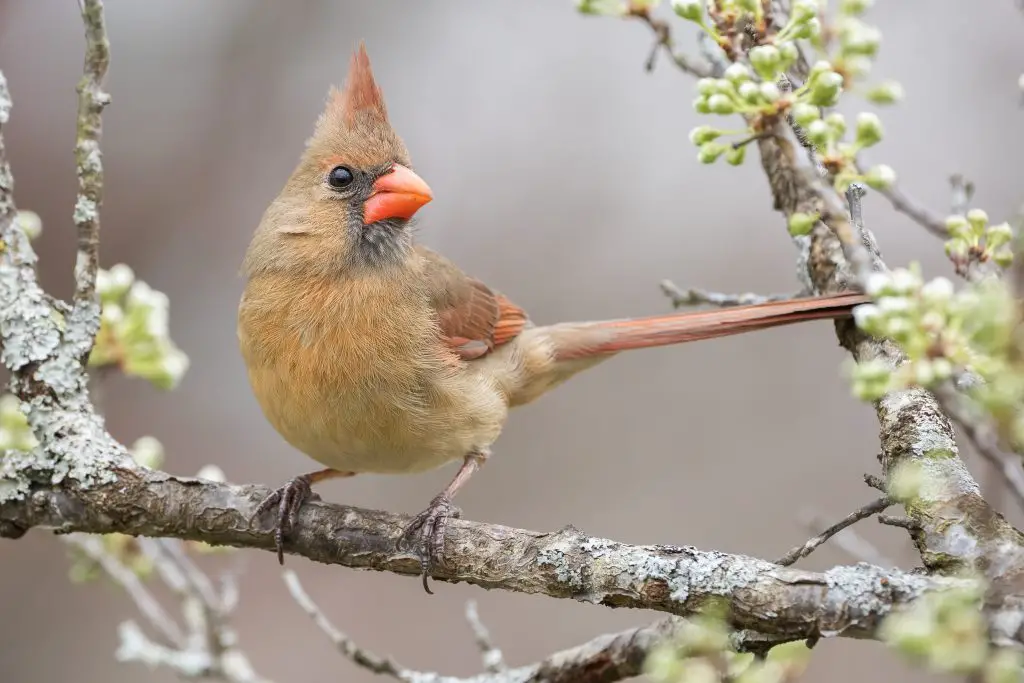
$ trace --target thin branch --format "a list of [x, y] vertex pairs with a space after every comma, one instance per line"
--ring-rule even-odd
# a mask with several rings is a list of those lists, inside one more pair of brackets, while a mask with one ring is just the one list
[[885, 515], [879, 515], [877, 520], [880, 524], [904, 529], [914, 533], [919, 533], [924, 529], [919, 522], [908, 517]]
[[[685, 620], [674, 618], [663, 619], [648, 626], [602, 636], [576, 647], [556, 653], [536, 663], [521, 667], [490, 671], [468, 678], [458, 678], [430, 672], [411, 670], [389, 658], [385, 659], [362, 648], [335, 627], [305, 591], [294, 572], [285, 570], [284, 579], [293, 598], [344, 656], [364, 669], [410, 683], [609, 683], [641, 675], [647, 654], [659, 645], [680, 635], [686, 624]], [[758, 641], [758, 648], [765, 650], [781, 642], [777, 640]], [[733, 634], [733, 643], [744, 638], [745, 634]]]
[[321, 630], [325, 633], [341, 654], [357, 665], [374, 673], [387, 675], [402, 680], [411, 681], [410, 671], [390, 658], [384, 658], [360, 647], [350, 638], [336, 628], [320, 610], [312, 599], [304, 590], [296, 574], [290, 570], [284, 570], [283, 578], [292, 597]]
[[762, 295], [754, 293], [744, 293], [736, 294], [715, 292], [696, 288], [682, 290], [670, 280], [663, 280], [659, 285], [662, 291], [670, 300], [674, 308], [706, 304], [718, 307], [727, 307], [751, 305], [776, 301], [784, 301], [799, 297], [802, 293]]
[[649, 72], [653, 70], [659, 50], [663, 51], [680, 70], [698, 77], [708, 77], [712, 75], [712, 69], [707, 65], [699, 63], [682, 53], [676, 50], [670, 24], [665, 21], [654, 18], [647, 7], [634, 5], [629, 8], [626, 16], [638, 19], [649, 26], [655, 35], [655, 42], [645, 63], [645, 70]]
[[879, 190], [880, 194], [888, 199], [894, 209], [906, 215], [937, 237], [944, 239], [949, 239], [949, 233], [942, 218], [934, 214], [907, 195], [898, 187], [898, 186], [894, 185], [890, 187]]
[[98, 261], [100, 218], [99, 212], [103, 196], [103, 170], [100, 143], [102, 132], [102, 111], [110, 101], [110, 96], [102, 89], [109, 63], [109, 43], [106, 32], [102, 0], [80, 0], [81, 15], [84, 23], [86, 44], [83, 75], [77, 88], [79, 97], [75, 154], [79, 189], [73, 217], [78, 233], [78, 252], [75, 270], [75, 306], [84, 310], [80, 324], [88, 325], [88, 332], [94, 336], [99, 324], [99, 308], [95, 290]]
[[126, 566], [115, 556], [105, 549], [102, 538], [93, 535], [79, 534], [72, 534], [64, 537], [65, 542], [77, 549], [93, 561], [114, 581], [122, 587], [135, 604], [140, 612], [155, 629], [161, 633], [164, 638], [179, 649], [185, 648], [186, 640], [179, 626], [163, 608], [143, 583], [136, 573]]
[[775, 562], [782, 566], [790, 566], [800, 559], [809, 555], [817, 548], [844, 529], [860, 521], [880, 512], [893, 505], [894, 501], [886, 497], [882, 497], [865, 505], [810, 539], [803, 544], [792, 549]]
[[[831, 542], [840, 548], [851, 557], [859, 561], [883, 567], [896, 567], [897, 563], [880, 551], [870, 542], [857, 533], [854, 528], [847, 528], [831, 538]], [[825, 525], [828, 522], [818, 515], [810, 514], [805, 518], [805, 524], [809, 531], [813, 531]]]
[[465, 615], [468, 623], [473, 633], [475, 643], [480, 651], [484, 666], [484, 670], [489, 673], [498, 673], [507, 670], [501, 650], [494, 645], [488, 630], [479, 617], [476, 600], [467, 601]]

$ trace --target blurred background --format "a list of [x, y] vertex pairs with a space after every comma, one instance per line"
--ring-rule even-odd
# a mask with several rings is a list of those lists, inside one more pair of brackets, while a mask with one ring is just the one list
[[[578, 16], [571, 2], [337, 2], [297, 0], [107, 0], [112, 63], [106, 87], [114, 99], [104, 118], [103, 266], [125, 261], [148, 283], [171, 296], [171, 335], [191, 357], [191, 368], [177, 392], [162, 394], [141, 380], [113, 379], [105, 393], [109, 428], [124, 443], [150, 433], [166, 444], [168, 471], [189, 475], [214, 462], [234, 481], [277, 485], [312, 466], [271, 430], [250, 393], [235, 337], [235, 311], [243, 283], [236, 273], [253, 228], [293, 167], [332, 83], [341, 84], [352, 48], [365, 39], [394, 124], [437, 199], [421, 212], [420, 238], [515, 300], [541, 322], [648, 314], [669, 310], [659, 279], [724, 291], [795, 292], [794, 253], [755, 156], [742, 167], [701, 166], [686, 135], [699, 121], [691, 106], [695, 82], [662, 59], [652, 75], [642, 69], [653, 38], [641, 23]], [[773, 558], [806, 539], [805, 514], [836, 520], [873, 497], [860, 475], [877, 471], [878, 427], [870, 408], [853, 400], [842, 372], [845, 357], [826, 322], [710, 342], [632, 353], [612, 360], [514, 414], [489, 463], [458, 498], [466, 518], [542, 530], [573, 524], [588, 533], [634, 543], [672, 543]], [[874, 76], [902, 81], [906, 103], [881, 112], [888, 137], [868, 158], [894, 166], [906, 190], [937, 213], [949, 210], [948, 175], [961, 171], [977, 184], [976, 200], [997, 222], [1011, 217], [1024, 200], [1019, 164], [1024, 155], [1018, 76], [1024, 68], [1023, 16], [1010, 0], [973, 9], [953, 0], [882, 3], [867, 16], [886, 36]], [[603, 633], [647, 623], [659, 615], [441, 584], [429, 598], [416, 580], [289, 560], [326, 613], [360, 643], [412, 667], [464, 676], [481, 670], [462, 612], [472, 597], [511, 665], [525, 664]], [[13, 118], [4, 130], [20, 208], [40, 213], [45, 230], [38, 242], [44, 284], [57, 295], [70, 294], [73, 259], [74, 119], [83, 43], [77, 5], [69, 0], [0, 0], [0, 62], [14, 98]], [[65, 546], [38, 530], [22, 540], [0, 544], [0, 670], [4, 681], [172, 681], [171, 674], [114, 662], [117, 623], [137, 615], [129, 600], [110, 583], [70, 584]], [[204, 563], [211, 567], [243, 567], [237, 629], [256, 668], [270, 679], [368, 681], [373, 677], [341, 658], [288, 596], [271, 553], [250, 551]], [[423, 508], [455, 470], [410, 477], [363, 476], [318, 487], [324, 499], [411, 513]], [[875, 643], [821, 642], [805, 680], [923, 679]], [[949, 274], [939, 241], [871, 195], [866, 216], [891, 267], [919, 259], [928, 274]], [[906, 568], [917, 562], [905, 533], [867, 521], [856, 530]], [[800, 565], [815, 569], [856, 560], [829, 544]], [[692, 26], [675, 22], [681, 47], [696, 52]], [[993, 482], [971, 456], [967, 459], [982, 482]], [[846, 111], [865, 108], [851, 96]]]

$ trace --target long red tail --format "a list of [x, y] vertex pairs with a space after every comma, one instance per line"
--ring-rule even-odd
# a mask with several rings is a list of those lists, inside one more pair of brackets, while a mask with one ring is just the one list
[[662, 346], [727, 336], [818, 319], [836, 319], [850, 316], [853, 308], [871, 300], [861, 293], [846, 293], [832, 296], [813, 297], [718, 309], [639, 318], [559, 325], [552, 328], [556, 361], [581, 360], [626, 350]]

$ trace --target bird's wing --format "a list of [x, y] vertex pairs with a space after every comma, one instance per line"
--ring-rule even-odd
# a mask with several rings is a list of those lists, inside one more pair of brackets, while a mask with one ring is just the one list
[[494, 292], [480, 281], [465, 274], [453, 263], [439, 254], [418, 244], [416, 250], [426, 261], [425, 277], [431, 304], [437, 313], [444, 342], [464, 360], [477, 359], [515, 338], [527, 324], [526, 312], [499, 293]]

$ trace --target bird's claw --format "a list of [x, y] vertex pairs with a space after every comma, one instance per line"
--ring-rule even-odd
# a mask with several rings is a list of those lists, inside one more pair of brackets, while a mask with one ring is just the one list
[[429, 594], [433, 594], [428, 583], [429, 578], [436, 566], [442, 563], [444, 541], [448, 520], [461, 517], [461, 510], [453, 505], [450, 498], [440, 494], [432, 500], [429, 506], [412, 520], [403, 533], [403, 542], [409, 544], [415, 541], [420, 562], [422, 582], [425, 591]]
[[274, 525], [275, 545], [280, 565], [284, 564], [283, 542], [285, 537], [295, 527], [299, 510], [307, 501], [319, 497], [312, 490], [310, 477], [303, 475], [291, 479], [287, 484], [277, 489], [265, 498], [256, 509], [254, 517], [259, 518], [268, 510], [277, 505], [277, 515]]

